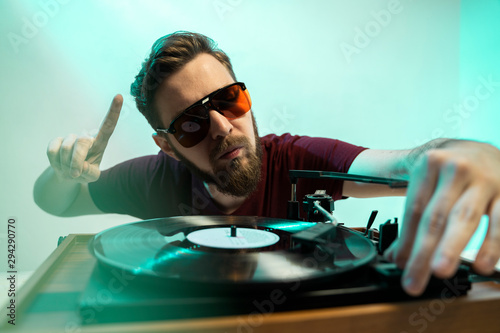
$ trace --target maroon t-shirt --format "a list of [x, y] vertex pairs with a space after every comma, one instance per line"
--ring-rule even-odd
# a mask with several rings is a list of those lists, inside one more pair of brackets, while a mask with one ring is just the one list
[[[89, 184], [90, 194], [96, 206], [104, 212], [126, 214], [145, 219], [184, 215], [223, 215], [214, 204], [202, 181], [195, 176], [181, 163], [160, 151], [158, 154], [141, 157], [124, 162], [102, 172], [98, 181]], [[277, 136], [272, 134], [261, 138], [263, 157], [261, 179], [257, 189], [232, 215], [262, 216], [267, 217], [286, 218], [287, 203], [291, 196], [291, 186], [288, 170], [313, 170], [347, 172], [353, 160], [364, 148], [333, 139], [286, 135]], [[297, 197], [299, 201], [304, 195], [313, 193], [317, 190], [325, 190], [335, 201], [342, 198], [342, 181], [318, 179], [299, 179], [297, 186]]]

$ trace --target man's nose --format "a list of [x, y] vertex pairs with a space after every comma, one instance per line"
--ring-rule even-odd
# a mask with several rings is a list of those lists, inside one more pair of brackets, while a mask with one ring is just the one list
[[215, 140], [219, 137], [225, 137], [231, 133], [233, 126], [229, 120], [224, 116], [217, 111], [213, 109], [209, 111], [210, 123], [210, 133], [211, 137]]

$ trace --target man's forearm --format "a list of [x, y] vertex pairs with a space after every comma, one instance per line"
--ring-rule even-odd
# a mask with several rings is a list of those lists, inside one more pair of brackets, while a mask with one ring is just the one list
[[403, 163], [406, 175], [408, 175], [413, 168], [417, 162], [424, 154], [430, 150], [434, 149], [438, 149], [443, 147], [450, 143], [455, 142], [461, 141], [461, 140], [445, 138], [439, 138], [430, 141], [426, 143], [411, 150], [405, 158], [405, 162]]
[[[435, 139], [413, 149], [403, 150], [386, 150], [368, 149], [359, 154], [352, 164], [348, 172], [351, 174], [358, 174], [370, 176], [403, 179], [409, 180], [409, 176], [412, 170], [420, 159], [430, 150], [440, 148], [452, 142], [464, 142], [460, 140], [450, 139]], [[404, 195], [405, 191], [401, 189], [392, 189], [386, 186], [349, 182], [345, 182], [343, 192], [344, 196], [363, 197], [372, 197], [383, 196]]]

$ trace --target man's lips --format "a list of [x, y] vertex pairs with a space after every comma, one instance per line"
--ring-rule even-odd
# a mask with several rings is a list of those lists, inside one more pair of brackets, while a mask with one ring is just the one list
[[243, 147], [244, 146], [233, 146], [235, 147], [231, 147], [222, 152], [216, 159], [232, 159], [238, 156]]

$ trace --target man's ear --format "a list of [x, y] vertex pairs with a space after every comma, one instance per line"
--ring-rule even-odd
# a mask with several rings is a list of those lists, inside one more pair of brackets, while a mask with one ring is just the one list
[[165, 138], [157, 134], [153, 134], [152, 137], [158, 147], [166, 154], [179, 161], [179, 158], [178, 158], [168, 142]]

